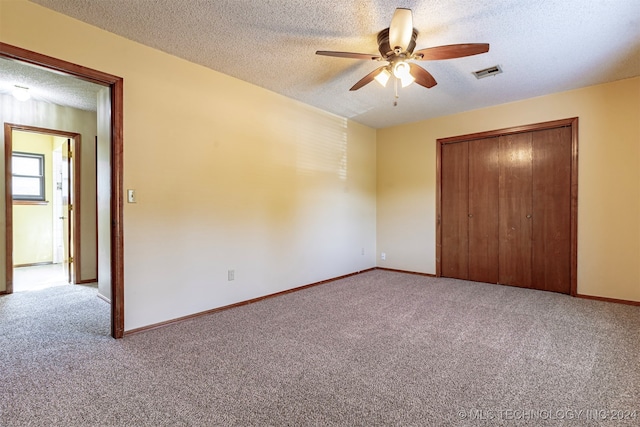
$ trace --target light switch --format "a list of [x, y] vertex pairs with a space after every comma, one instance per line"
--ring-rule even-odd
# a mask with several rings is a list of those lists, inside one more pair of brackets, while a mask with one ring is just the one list
[[128, 189], [127, 192], [127, 197], [128, 203], [136, 203], [136, 194], [134, 189]]

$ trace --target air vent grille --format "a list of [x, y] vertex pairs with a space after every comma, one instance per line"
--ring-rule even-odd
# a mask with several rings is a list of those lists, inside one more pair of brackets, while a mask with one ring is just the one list
[[503, 72], [499, 65], [496, 65], [491, 67], [473, 72], [473, 73], [477, 79], [481, 79], [490, 76], [494, 76]]

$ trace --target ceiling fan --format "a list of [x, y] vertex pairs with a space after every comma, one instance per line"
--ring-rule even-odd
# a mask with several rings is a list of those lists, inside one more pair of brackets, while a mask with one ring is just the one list
[[489, 52], [489, 44], [483, 43], [460, 44], [446, 45], [422, 49], [414, 52], [418, 32], [413, 26], [412, 10], [405, 8], [396, 8], [390, 26], [378, 33], [377, 39], [380, 55], [374, 54], [328, 51], [316, 51], [317, 55], [388, 62], [365, 76], [349, 89], [354, 92], [374, 80], [385, 86], [392, 75], [396, 78], [396, 99], [397, 97], [397, 83], [399, 80], [403, 88], [414, 82], [429, 89], [437, 84], [433, 76], [425, 69], [409, 60], [436, 60], [451, 59]]

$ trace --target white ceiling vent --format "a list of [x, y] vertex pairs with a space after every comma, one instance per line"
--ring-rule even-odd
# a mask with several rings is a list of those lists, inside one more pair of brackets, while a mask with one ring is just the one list
[[499, 65], [496, 65], [482, 70], [474, 71], [473, 73], [477, 79], [486, 78], [484, 77], [494, 76], [503, 72]]

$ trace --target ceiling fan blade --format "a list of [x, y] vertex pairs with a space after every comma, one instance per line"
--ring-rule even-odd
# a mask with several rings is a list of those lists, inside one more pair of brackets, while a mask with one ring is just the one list
[[434, 78], [428, 71], [414, 63], [409, 63], [410, 69], [410, 73], [414, 78], [416, 83], [427, 88], [431, 88], [437, 84], [436, 80]]
[[418, 50], [414, 54], [416, 60], [437, 60], [450, 59], [475, 55], [485, 53], [489, 51], [489, 44], [485, 43], [473, 43], [471, 44], [457, 44], [440, 46]]
[[381, 59], [379, 55], [368, 54], [358, 53], [345, 52], [327, 51], [316, 51], [316, 54], [319, 55], [337, 57], [348, 58], [352, 59], [375, 60]]
[[392, 50], [398, 47], [402, 49], [402, 51], [406, 51], [411, 41], [413, 33], [413, 22], [411, 9], [401, 8], [397, 8], [392, 18], [389, 30], [389, 43]]
[[381, 67], [380, 67], [368, 74], [359, 81], [352, 87], [351, 86], [350, 91], [354, 91], [359, 89], [374, 80], [376, 76], [382, 72], [388, 66], [383, 66]]

